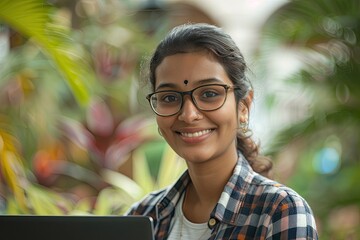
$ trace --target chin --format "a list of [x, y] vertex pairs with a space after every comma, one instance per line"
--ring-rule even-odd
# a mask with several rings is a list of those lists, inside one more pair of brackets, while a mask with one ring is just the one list
[[208, 151], [205, 152], [193, 151], [187, 151], [186, 153], [182, 153], [178, 155], [188, 162], [196, 163], [200, 163], [205, 162], [211, 158], [211, 153], [210, 155]]

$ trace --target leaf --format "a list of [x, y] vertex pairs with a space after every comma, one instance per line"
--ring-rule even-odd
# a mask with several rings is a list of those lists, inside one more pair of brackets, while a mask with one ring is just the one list
[[25, 212], [20, 208], [18, 203], [13, 197], [9, 196], [6, 200], [6, 210], [5, 214], [13, 215], [20, 214], [24, 214], [29, 212]]
[[109, 187], [104, 189], [99, 193], [95, 206], [93, 213], [93, 214], [98, 215], [122, 215], [131, 205], [135, 200], [130, 196], [126, 193], [121, 190]]
[[90, 213], [92, 210], [92, 200], [89, 198], [84, 198], [80, 200], [79, 200], [76, 205], [73, 211], [70, 212], [69, 215], [79, 215], [90, 214]]
[[134, 201], [140, 199], [144, 194], [143, 189], [134, 181], [128, 177], [120, 173], [113, 171], [105, 169], [101, 170], [101, 175], [106, 182], [122, 190], [130, 196], [134, 198]]
[[19, 204], [19, 208], [26, 213], [28, 210], [26, 203], [26, 198], [24, 189], [26, 188], [27, 180], [25, 174], [24, 167], [20, 158], [19, 154], [18, 154], [14, 145], [14, 138], [8, 133], [4, 132], [0, 130], [0, 169], [10, 189], [14, 195], [15, 199]]
[[30, 185], [27, 190], [28, 200], [30, 206], [31, 206], [33, 214], [38, 215], [63, 215], [71, 211], [74, 205], [67, 199], [59, 194], [55, 193], [48, 189], [44, 189], [37, 187], [33, 185]]
[[94, 148], [95, 144], [95, 138], [92, 133], [83, 126], [82, 123], [67, 117], [62, 117], [60, 121], [59, 128], [62, 130], [64, 135], [71, 141], [81, 148], [84, 149], [90, 150]]
[[148, 193], [154, 190], [154, 181], [151, 175], [149, 167], [144, 151], [140, 148], [134, 152], [132, 156], [133, 162], [133, 178], [136, 183], [142, 188], [145, 193]]
[[60, 71], [64, 76], [66, 80], [77, 100], [82, 105], [87, 105], [90, 97], [91, 84], [93, 84], [94, 75], [79, 52], [79, 47], [74, 43], [70, 37], [70, 33], [62, 26], [56, 24], [51, 15], [56, 10], [51, 5], [41, 0], [2, 0], [0, 3], [0, 18], [12, 28], [33, 40], [43, 49], [54, 62]]
[[172, 183], [185, 171], [186, 167], [185, 160], [184, 160], [177, 156], [177, 154], [167, 145], [166, 145], [159, 169], [159, 171], [157, 181], [157, 188], [160, 189], [165, 187]]
[[98, 98], [93, 98], [95, 99], [92, 99], [87, 110], [86, 119], [87, 125], [91, 132], [99, 136], [105, 137], [109, 136], [113, 133], [114, 125], [114, 120], [110, 109], [106, 102], [102, 99]]

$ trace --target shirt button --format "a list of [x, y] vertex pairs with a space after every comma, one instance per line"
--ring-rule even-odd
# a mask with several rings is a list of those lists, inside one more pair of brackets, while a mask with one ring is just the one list
[[208, 222], [208, 225], [211, 230], [214, 226], [215, 226], [217, 222], [215, 218], [210, 218]]

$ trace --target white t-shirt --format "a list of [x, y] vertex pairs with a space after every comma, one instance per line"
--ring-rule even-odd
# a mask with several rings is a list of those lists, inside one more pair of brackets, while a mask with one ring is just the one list
[[211, 231], [208, 226], [208, 222], [202, 223], [193, 223], [188, 220], [184, 215], [182, 209], [183, 202], [185, 193], [183, 193], [176, 207], [174, 216], [172, 220], [172, 226], [169, 237], [167, 238], [170, 240], [205, 240], [211, 237]]

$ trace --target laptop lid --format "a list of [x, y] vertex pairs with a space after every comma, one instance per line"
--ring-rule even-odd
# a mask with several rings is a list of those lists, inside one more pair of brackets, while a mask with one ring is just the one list
[[28, 215], [0, 215], [0, 231], [1, 235], [13, 240], [22, 240], [26, 239], [43, 240], [97, 240], [101, 239], [108, 240], [154, 240], [153, 227], [152, 218], [144, 216], [97, 216], [93, 215], [77, 216], [50, 216]]

